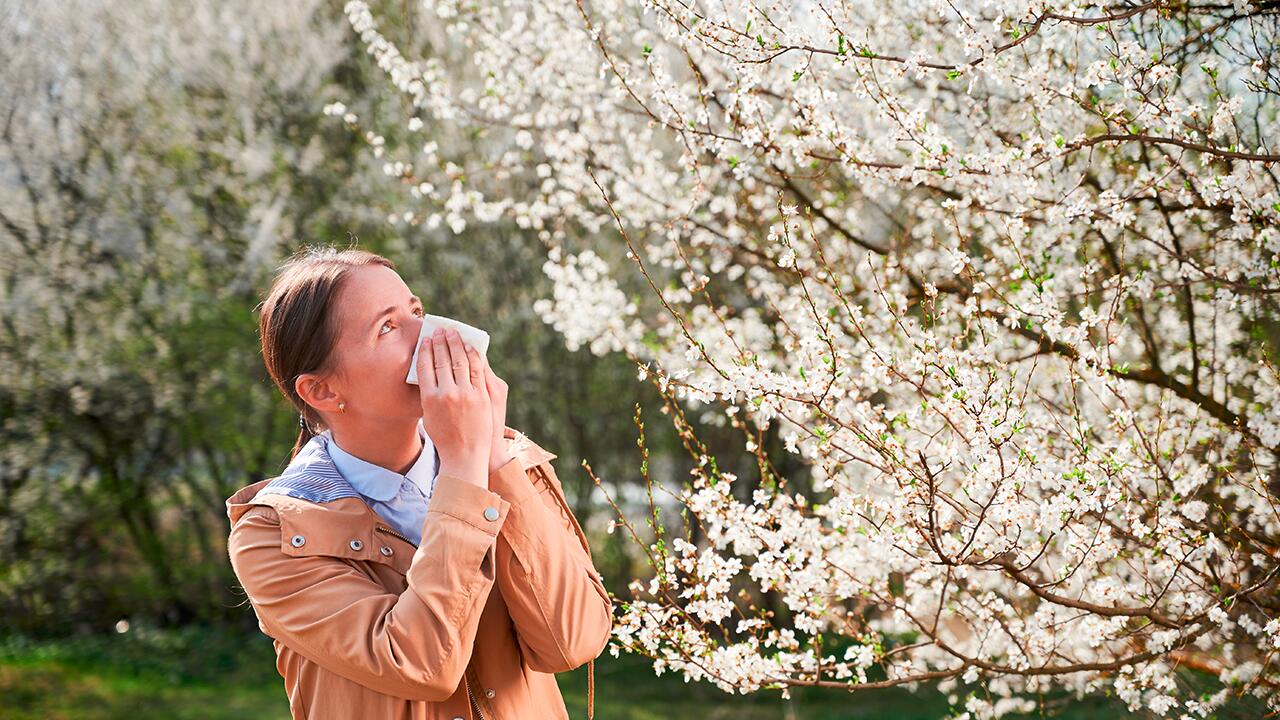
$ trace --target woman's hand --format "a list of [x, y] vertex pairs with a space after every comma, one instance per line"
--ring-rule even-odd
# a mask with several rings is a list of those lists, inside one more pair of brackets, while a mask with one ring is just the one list
[[492, 410], [493, 438], [489, 460], [489, 472], [491, 473], [510, 461], [509, 441], [504, 438], [506, 404], [508, 393], [508, 386], [505, 381], [498, 377], [487, 361], [487, 356], [483, 357], [487, 388]]
[[[493, 413], [486, 382], [486, 363], [476, 350], [463, 342], [456, 330], [451, 329], [438, 331], [422, 340], [417, 367], [424, 428], [438, 449], [441, 461], [439, 472], [456, 476], [484, 487], [488, 485], [487, 467], [493, 444]], [[499, 438], [502, 431], [498, 425]]]

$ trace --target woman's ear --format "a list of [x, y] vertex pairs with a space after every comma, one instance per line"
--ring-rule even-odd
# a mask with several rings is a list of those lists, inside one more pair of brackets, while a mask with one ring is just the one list
[[318, 411], [335, 413], [339, 411], [338, 405], [342, 400], [329, 381], [313, 373], [302, 373], [295, 381], [295, 390], [303, 401]]

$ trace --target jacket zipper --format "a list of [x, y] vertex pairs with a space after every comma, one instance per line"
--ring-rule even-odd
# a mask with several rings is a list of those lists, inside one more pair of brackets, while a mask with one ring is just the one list
[[389, 528], [388, 528], [379, 525], [374, 528], [379, 531], [391, 534], [403, 540], [417, 549], [418, 545], [399, 533]]
[[466, 685], [467, 692], [473, 707], [479, 719], [484, 720], [485, 717], [473, 692], [469, 682], [464, 676], [464, 682]]

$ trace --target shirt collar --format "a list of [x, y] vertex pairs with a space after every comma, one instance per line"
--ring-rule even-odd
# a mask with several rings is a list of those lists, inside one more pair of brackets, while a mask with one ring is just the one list
[[325, 445], [331, 459], [341, 475], [362, 495], [378, 501], [387, 501], [395, 497], [406, 478], [415, 483], [425, 495], [430, 496], [437, 469], [437, 454], [432, 441], [426, 433], [420, 417], [417, 427], [419, 437], [423, 440], [423, 449], [410, 469], [404, 474], [368, 462], [352, 455], [340, 447], [333, 438], [331, 430], [325, 429], [319, 437], [325, 437]]

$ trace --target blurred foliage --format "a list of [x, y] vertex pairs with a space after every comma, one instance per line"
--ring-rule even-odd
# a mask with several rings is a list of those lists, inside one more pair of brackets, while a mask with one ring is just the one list
[[[457, 317], [490, 331], [493, 367], [511, 386], [507, 421], [556, 454], [555, 466], [610, 590], [625, 597], [627, 581], [647, 570], [623, 531], [605, 533], [613, 513], [580, 463], [586, 459], [614, 496], [643, 497], [633, 410], [658, 418], [662, 400], [624, 356], [571, 352], [533, 310], [533, 300], [550, 295], [545, 249], [529, 231], [502, 222], [463, 230], [387, 224], [388, 213], [404, 207], [404, 189], [339, 120], [322, 114], [323, 105], [339, 100], [368, 120], [404, 116], [399, 94], [391, 93], [336, 8], [319, 4], [313, 23], [328, 64], [312, 77], [315, 47], [303, 37], [304, 53], [277, 41], [253, 4], [236, 0], [237, 26], [219, 34], [191, 19], [192, 26], [245, 50], [241, 58], [223, 46], [192, 53], [183, 11], [218, 11], [209, 0], [113, 5], [96, 0], [79, 0], [65, 9], [26, 3], [36, 22], [0, 56], [31, 59], [30, 85], [0, 81], [0, 118], [17, 111], [78, 116], [70, 142], [40, 145], [6, 136], [0, 150], [0, 300], [8, 314], [0, 329], [0, 682], [2, 717], [115, 717], [136, 706], [141, 716], [206, 717], [211, 699], [229, 716], [284, 704], [271, 649], [227, 562], [225, 498], [240, 487], [280, 472], [296, 436], [296, 415], [273, 387], [260, 361], [256, 309], [279, 262], [305, 243], [354, 244], [390, 257], [430, 312]], [[680, 482], [689, 466], [669, 422], [648, 422], [645, 432], [654, 480]], [[122, 63], [71, 102], [52, 103], [44, 94], [60, 72], [98, 63]], [[155, 67], [127, 49], [124, 21], [165, 38]], [[740, 446], [741, 438], [713, 417], [699, 436], [714, 453]], [[652, 717], [650, 710], [603, 696], [596, 702], [619, 717]], [[575, 673], [566, 694], [571, 705], [584, 703], [585, 677]], [[120, 620], [169, 630], [108, 635]], [[750, 457], [720, 466], [753, 478]], [[389, 148], [415, 141], [416, 134], [387, 135]], [[651, 698], [669, 697], [675, 680], [665, 677]], [[629, 673], [653, 676], [640, 658]], [[779, 468], [803, 479], [802, 467]], [[194, 622], [222, 630], [185, 629]]]
[[[597, 474], [609, 478], [635, 475], [632, 406], [652, 399], [626, 360], [569, 351], [530, 309], [534, 299], [548, 292], [541, 245], [513, 227], [476, 228], [455, 235], [446, 228], [394, 228], [385, 221], [389, 210], [402, 205], [402, 188], [323, 105], [339, 99], [366, 117], [400, 116], [399, 104], [335, 7], [314, 2], [306, 23], [289, 24], [298, 8], [270, 9], [239, 0], [226, 10], [206, 0], [119, 5], [83, 0], [64, 7], [19, 3], [31, 19], [2, 53], [5, 60], [28, 63], [27, 75], [0, 82], [0, 117], [24, 117], [0, 137], [0, 287], [7, 316], [0, 335], [0, 636], [18, 631], [40, 637], [103, 631], [124, 617], [178, 627], [193, 621], [231, 622], [256, 634], [256, 621], [225, 559], [225, 499], [237, 488], [280, 472], [296, 436], [295, 415], [267, 378], [259, 353], [256, 310], [277, 264], [303, 244], [353, 244], [389, 256], [432, 313], [455, 316], [490, 331], [495, 370], [512, 386], [507, 421], [550, 450], [579, 518], [594, 536], [605, 519], [579, 460], [589, 456]], [[631, 568], [617, 544], [615, 566], [600, 565], [618, 592]], [[67, 138], [57, 141], [43, 135], [42, 118], [66, 124]], [[192, 32], [223, 44], [195, 48]], [[229, 23], [222, 33], [185, 23]]]
[[[596, 563], [617, 595], [641, 569], [623, 532], [603, 533], [612, 513], [580, 465], [584, 458], [612, 488], [640, 485], [633, 410], [639, 403], [651, 419], [661, 400], [623, 356], [570, 352], [531, 307], [549, 293], [543, 245], [515, 225], [472, 227], [455, 236], [447, 227], [389, 226], [387, 213], [404, 206], [403, 191], [353, 134], [320, 108], [339, 100], [368, 120], [405, 115], [335, 7], [320, 5], [314, 21], [330, 63], [312, 77], [310, 54], [289, 58], [290, 46], [242, 35], [264, 30], [249, 13], [234, 30], [196, 26], [200, 34], [231, 38], [232, 47], [185, 54], [182, 7], [209, 9], [213, 4], [189, 0], [155, 16], [129, 19], [176, 32], [155, 75], [136, 74], [115, 22], [141, 8], [90, 2], [40, 16], [42, 33], [72, 39], [51, 47], [32, 29], [0, 51], [3, 61], [31, 60], [31, 74], [0, 80], [0, 119], [37, 109], [65, 123], [75, 142], [5, 132], [0, 157], [0, 300], [6, 313], [0, 329], [0, 691], [0, 717], [287, 717], [287, 706], [272, 652], [225, 559], [225, 498], [238, 488], [279, 472], [296, 437], [295, 415], [267, 379], [258, 352], [256, 307], [278, 262], [304, 243], [352, 243], [389, 256], [430, 312], [457, 317], [491, 332], [494, 368], [512, 386], [507, 421], [559, 456], [553, 461], [581, 523], [591, 536]], [[847, 699], [837, 693], [801, 690], [791, 704], [770, 696], [743, 699], [653, 673], [643, 657], [598, 659], [596, 712], [600, 717], [936, 717], [947, 704], [940, 697], [897, 690]], [[121, 62], [71, 108], [56, 88], [81, 45], [100, 48], [103, 62]], [[656, 478], [676, 481], [685, 476], [676, 435], [667, 422], [649, 422], [645, 432]], [[691, 416], [713, 456], [742, 442], [714, 418]], [[764, 449], [803, 491], [805, 470], [771, 433]], [[585, 667], [560, 677], [572, 714], [585, 712]], [[1061, 717], [1119, 717], [1113, 703], [1099, 700]], [[719, 463], [742, 478], [755, 477], [748, 457]], [[34, 12], [34, 3], [0, 7], [0, 20]], [[83, 4], [102, 14], [102, 23], [74, 15]], [[123, 617], [132, 621], [127, 633], [107, 635]], [[414, 141], [408, 133], [386, 138], [389, 147]], [[232, 62], [237, 41], [253, 54]]]
[[[164, 630], [134, 623], [124, 634], [102, 634], [49, 641], [14, 635], [0, 641], [0, 718], [7, 720], [136, 718], [289, 718], [282, 678], [275, 672], [272, 645], [266, 637], [202, 625]], [[924, 687], [915, 693], [901, 688], [853, 695], [811, 688], [796, 688], [790, 701], [783, 701], [776, 692], [732, 697], [707, 684], [688, 684], [672, 672], [656, 677], [646, 659], [627, 655], [617, 658], [605, 653], [595, 662], [595, 716], [615, 720], [651, 720], [687, 717], [798, 720], [833, 720], [837, 718], [886, 718], [918, 720], [941, 717], [949, 705], [945, 697]], [[1113, 697], [1076, 700], [1059, 696], [1044, 697], [1043, 717], [1085, 720], [1130, 717], [1123, 704]], [[586, 717], [586, 666], [556, 676], [571, 717]], [[1246, 704], [1231, 705], [1218, 715], [1219, 720], [1261, 717], [1257, 706]], [[1010, 716], [1012, 720], [1030, 720], [1042, 714]]]

